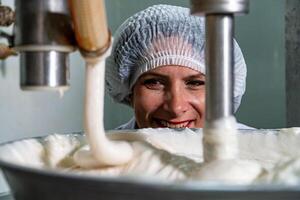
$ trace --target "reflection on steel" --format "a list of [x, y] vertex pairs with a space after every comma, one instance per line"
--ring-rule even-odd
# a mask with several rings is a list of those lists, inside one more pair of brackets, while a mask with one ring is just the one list
[[201, 14], [205, 15], [210, 14], [222, 14], [220, 15], [229, 14], [241, 14], [248, 13], [249, 9], [249, 1], [247, 0], [191, 0], [191, 12], [194, 14]]
[[42, 90], [57, 89], [61, 89], [65, 90], [68, 85], [69, 75], [68, 57], [66, 52], [48, 51], [35, 51], [31, 52], [21, 53], [20, 61], [21, 63], [21, 71], [20, 75], [21, 81], [21, 88], [28, 90], [36, 90], [34, 89]]
[[15, 0], [16, 20], [14, 30], [14, 49], [21, 52], [21, 89], [56, 89], [67, 88], [69, 85], [69, 69], [68, 54], [74, 50], [75, 42], [74, 34], [72, 29], [67, 0], [49, 0], [45, 1], [37, 0]]

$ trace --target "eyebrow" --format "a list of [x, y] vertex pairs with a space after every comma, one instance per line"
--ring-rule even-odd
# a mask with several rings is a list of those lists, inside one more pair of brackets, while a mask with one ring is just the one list
[[147, 72], [143, 74], [139, 77], [141, 78], [147, 76], [157, 76], [165, 78], [169, 78], [167, 77], [169, 76], [165, 75], [159, 73], [151, 72]]
[[198, 74], [189, 76], [186, 77], [189, 78], [205, 78], [205, 75], [201, 73]]
[[[158, 76], [164, 78], [168, 78], [168, 75], [164, 75], [159, 73], [151, 72], [147, 72], [143, 74], [139, 77], [142, 78], [146, 76]], [[205, 78], [205, 75], [204, 74], [199, 72], [200, 73], [195, 74], [185, 77], [184, 78], [184, 79], [195, 78]]]

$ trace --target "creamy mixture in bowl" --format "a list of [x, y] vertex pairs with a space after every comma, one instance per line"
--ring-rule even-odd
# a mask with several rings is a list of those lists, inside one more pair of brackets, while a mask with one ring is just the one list
[[272, 130], [240, 130], [237, 135], [238, 143], [238, 157], [243, 163], [228, 159], [224, 162], [216, 161], [217, 163], [210, 162], [209, 164], [203, 162], [203, 147], [199, 141], [202, 141], [202, 129], [193, 130], [189, 129], [176, 130], [170, 129], [141, 129], [133, 132], [119, 131], [111, 132], [107, 133], [109, 139], [114, 140], [126, 140], [131, 144], [134, 150], [134, 158], [129, 162], [121, 165], [109, 166], [98, 166], [87, 168], [79, 166], [74, 159], [74, 155], [79, 149], [86, 148], [90, 148], [86, 144], [85, 137], [80, 134], [53, 134], [40, 139], [26, 139], [2, 145], [0, 148], [0, 159], [3, 161], [23, 166], [49, 170], [56, 170], [68, 173], [74, 173], [91, 176], [116, 177], [122, 176], [150, 178], [165, 181], [173, 181], [177, 182], [198, 180], [236, 184], [271, 183], [293, 185], [299, 184], [300, 180], [300, 151], [298, 150], [300, 143], [300, 128], [288, 128], [290, 129]]

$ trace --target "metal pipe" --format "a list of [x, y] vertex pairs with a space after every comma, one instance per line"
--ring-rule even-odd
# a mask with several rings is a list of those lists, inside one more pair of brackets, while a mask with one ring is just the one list
[[233, 112], [233, 51], [234, 14], [248, 13], [249, 4], [249, 0], [191, 0], [191, 13], [197, 15], [205, 15], [206, 27], [206, 81], [206, 126], [214, 125], [212, 123], [220, 118], [232, 116]]
[[241, 14], [248, 13], [249, 9], [249, 0], [191, 0], [191, 13], [196, 15], [217, 14]]
[[233, 53], [232, 49], [233, 45], [233, 15], [207, 15], [206, 18], [206, 69], [207, 72], [206, 75], [207, 80], [206, 89], [206, 121], [211, 121], [223, 117], [230, 117], [233, 113]]
[[76, 44], [67, 2], [67, 0], [25, 0], [15, 0], [15, 5], [16, 19], [14, 29], [14, 49], [20, 52], [21, 56], [21, 72], [20, 76], [21, 82], [21, 88], [25, 90], [66, 90], [69, 86], [69, 68], [68, 53], [74, 51]]
[[33, 52], [28, 51], [20, 54], [20, 65], [21, 63], [20, 71], [21, 85], [22, 89], [31, 90], [64, 90], [68, 89], [69, 80], [68, 53], [64, 52], [50, 51], [40, 51], [42, 52], [35, 51], [31, 51]]

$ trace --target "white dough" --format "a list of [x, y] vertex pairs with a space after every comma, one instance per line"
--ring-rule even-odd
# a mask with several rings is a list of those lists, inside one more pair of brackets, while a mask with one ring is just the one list
[[203, 140], [203, 148], [204, 162], [208, 162], [216, 160], [222, 160], [233, 159], [237, 158], [238, 154], [238, 146], [237, 135], [236, 120], [232, 115], [231, 117], [223, 118], [216, 120], [213, 122], [208, 123], [204, 129]]
[[208, 123], [204, 129], [203, 140], [203, 150], [204, 162], [198, 171], [196, 171], [194, 176], [197, 179], [209, 181], [215, 181], [239, 184], [248, 184], [254, 181], [262, 172], [262, 168], [259, 163], [254, 160], [246, 160], [239, 158], [238, 139], [238, 133], [236, 119], [232, 116], [223, 118]]
[[[239, 155], [236, 159], [215, 160], [207, 163], [203, 163], [203, 145], [198, 142], [202, 140], [202, 131], [198, 130], [195, 132], [188, 129], [178, 131], [170, 129], [141, 129], [134, 132], [108, 133], [109, 140], [124, 140], [127, 138], [133, 149], [134, 155], [131, 161], [121, 165], [113, 166], [95, 166], [89, 169], [80, 167], [72, 159], [75, 153], [71, 149], [76, 150], [78, 143], [85, 145], [82, 140], [70, 135], [56, 135], [41, 142], [37, 140], [33, 139], [24, 140], [5, 145], [0, 148], [0, 158], [7, 161], [27, 166], [42, 168], [50, 168], [58, 170], [65, 170], [78, 173], [85, 175], [100, 176], [129, 176], [155, 178], [168, 181], [201, 180], [234, 184], [265, 183], [296, 184], [300, 184], [300, 152], [294, 150], [300, 147], [300, 135], [298, 129], [290, 128], [279, 131], [265, 130], [253, 130], [237, 134]], [[53, 153], [45, 153], [55, 146], [59, 146], [59, 150], [51, 150]], [[49, 159], [53, 161], [51, 165]], [[61, 155], [55, 155], [55, 152]], [[68, 162], [64, 162], [67, 158]]]
[[75, 162], [80, 166], [85, 168], [108, 166], [121, 165], [128, 162], [132, 159], [132, 148], [128, 142], [124, 141], [114, 141], [110, 140], [106, 137], [103, 123], [104, 103], [104, 94], [105, 72], [105, 58], [109, 55], [110, 51], [109, 49], [101, 58], [97, 58], [86, 60], [86, 81], [84, 111], [84, 123], [85, 133], [87, 137], [88, 142], [90, 146], [90, 149], [85, 148], [78, 151], [75, 156]]

